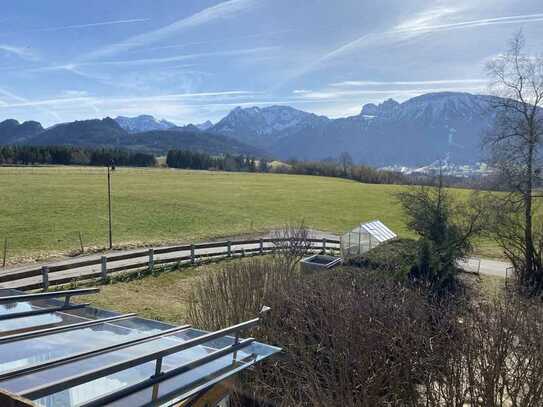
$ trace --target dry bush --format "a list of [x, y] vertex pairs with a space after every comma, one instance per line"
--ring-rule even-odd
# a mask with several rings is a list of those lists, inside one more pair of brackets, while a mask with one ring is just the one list
[[266, 303], [267, 298], [275, 291], [286, 285], [293, 273], [288, 269], [283, 268], [271, 258], [252, 258], [239, 261], [226, 263], [224, 268], [212, 273], [204, 274], [194, 283], [189, 297], [188, 318], [194, 326], [210, 330], [216, 330], [254, 318]]
[[255, 383], [251, 383], [254, 393], [279, 406], [399, 406], [415, 405], [420, 398], [421, 386], [429, 369], [436, 365], [441, 357], [433, 348], [449, 330], [447, 313], [437, 312], [425, 299], [425, 295], [372, 275], [362, 276], [345, 271], [338, 273], [320, 273], [310, 279], [300, 280], [273, 298], [271, 314], [261, 333], [263, 339], [283, 347], [285, 356], [252, 373]]
[[297, 277], [298, 271], [296, 266], [300, 259], [306, 255], [310, 248], [309, 233], [302, 223], [298, 225], [286, 225], [282, 230], [275, 232], [274, 237], [280, 239], [271, 255], [264, 258], [253, 258], [235, 262], [227, 263], [223, 269], [213, 273], [204, 275], [195, 283], [189, 300], [188, 319], [196, 326], [206, 329], [215, 330], [253, 318], [257, 315], [270, 296], [284, 289], [294, 282]]
[[448, 322], [446, 315], [433, 309], [427, 302], [424, 295], [393, 282], [373, 276], [360, 275], [360, 270], [324, 273], [302, 277], [284, 267], [287, 262], [271, 258], [230, 263], [221, 271], [202, 277], [195, 287], [189, 310], [190, 321], [196, 326], [215, 329], [254, 317], [264, 304], [272, 307], [258, 331], [250, 334], [263, 341], [281, 346], [284, 350], [284, 355], [269, 361], [247, 375], [240, 393], [281, 406], [346, 406], [413, 405], [420, 396], [420, 388], [429, 367], [439, 363], [433, 361], [440, 354], [432, 352], [432, 342], [437, 343]]
[[287, 224], [280, 230], [274, 232], [272, 237], [277, 240], [274, 244], [273, 258], [276, 263], [283, 263], [283, 268], [293, 272], [297, 264], [303, 257], [307, 256], [311, 248], [310, 233], [303, 221], [299, 224]]
[[505, 297], [489, 303], [479, 303], [458, 321], [458, 341], [451, 341], [446, 348], [449, 356], [442, 367], [426, 384], [426, 393], [428, 400], [422, 405], [431, 406], [462, 406], [467, 405], [476, 407], [497, 406], [526, 407], [543, 405], [543, 319], [540, 303], [528, 302], [512, 295], [506, 301]]
[[194, 290], [189, 312], [191, 322], [198, 327], [216, 329], [254, 317], [264, 304], [272, 308], [258, 329], [250, 334], [261, 341], [283, 347], [283, 355], [269, 359], [244, 376], [238, 391], [240, 406], [416, 406], [434, 407], [543, 406], [543, 316], [540, 303], [520, 300], [509, 293], [504, 299], [493, 302], [479, 302], [473, 306], [459, 307], [457, 302], [432, 303], [427, 292], [405, 286], [379, 274], [360, 269], [339, 269], [302, 276], [288, 267], [289, 261], [276, 261], [277, 256], [228, 263], [224, 270], [201, 277]]

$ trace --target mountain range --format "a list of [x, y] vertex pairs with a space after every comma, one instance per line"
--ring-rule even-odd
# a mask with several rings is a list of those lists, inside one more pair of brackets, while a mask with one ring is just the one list
[[446, 158], [453, 162], [466, 163], [481, 160], [481, 135], [493, 125], [494, 118], [490, 108], [491, 96], [451, 92], [443, 92], [421, 95], [400, 103], [390, 99], [378, 105], [368, 103], [362, 107], [360, 114], [349, 117], [333, 119], [304, 112], [288, 107], [273, 106], [264, 108], [236, 108], [209, 130], [214, 133], [227, 135], [245, 143], [264, 148], [277, 158], [319, 159], [336, 158], [343, 152], [348, 152], [355, 161], [378, 166], [395, 164], [418, 165]]
[[199, 130], [205, 131], [214, 126], [210, 120], [199, 124], [190, 124], [186, 126], [179, 126], [171, 122], [164, 119], [158, 120], [151, 115], [140, 115], [135, 117], [131, 117], [119, 116], [114, 119], [123, 129], [130, 133], [136, 133], [159, 130], [168, 130], [182, 128], [190, 129], [194, 127]]
[[132, 133], [122, 128], [116, 120], [109, 118], [78, 121], [59, 124], [46, 129], [34, 121], [21, 123], [12, 119], [0, 123], [0, 145], [66, 145], [93, 148], [118, 148], [148, 152], [159, 155], [164, 154], [170, 149], [185, 149], [204, 152], [211, 154], [221, 154], [225, 153], [261, 156], [265, 154], [262, 150], [222, 135], [203, 132], [194, 126], [176, 127], [165, 130], [154, 130]]
[[38, 122], [20, 123], [11, 119], [0, 123], [0, 144], [65, 144], [92, 147], [113, 147], [144, 150], [161, 155], [171, 148], [192, 149], [212, 154], [225, 153], [250, 154], [285, 159], [321, 159], [336, 158], [343, 152], [348, 152], [355, 161], [377, 166], [398, 164], [405, 165], [419, 165], [446, 158], [451, 162], [470, 163], [481, 159], [481, 135], [493, 125], [494, 117], [490, 108], [492, 96], [453, 92], [442, 92], [421, 95], [400, 103], [390, 99], [380, 104], [365, 104], [358, 115], [334, 119], [306, 112], [287, 106], [236, 108], [215, 124], [208, 121], [202, 124], [181, 126], [146, 115], [131, 118], [123, 117], [88, 120], [60, 124], [44, 130]]

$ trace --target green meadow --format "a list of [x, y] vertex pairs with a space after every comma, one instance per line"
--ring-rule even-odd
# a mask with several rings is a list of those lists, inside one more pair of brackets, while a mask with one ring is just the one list
[[[112, 175], [113, 240], [116, 247], [136, 245], [199, 241], [223, 237], [259, 233], [303, 220], [308, 227], [338, 233], [348, 230], [361, 222], [379, 218], [401, 236], [409, 236], [394, 194], [405, 187], [386, 185], [371, 185], [333, 178], [275, 174], [234, 173], [164, 169], [146, 169], [118, 168]], [[107, 246], [108, 232], [107, 209], [107, 178], [105, 168], [73, 167], [2, 167], [0, 171], [0, 245], [8, 238], [8, 260], [78, 252], [80, 247], [79, 233], [85, 248], [99, 249]], [[467, 191], [456, 190], [461, 195]]]

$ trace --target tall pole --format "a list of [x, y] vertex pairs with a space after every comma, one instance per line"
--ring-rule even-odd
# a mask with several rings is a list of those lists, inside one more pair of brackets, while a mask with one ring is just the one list
[[111, 178], [110, 167], [108, 164], [107, 171], [108, 195], [108, 213], [109, 235], [109, 249], [112, 249], [112, 218], [111, 197]]

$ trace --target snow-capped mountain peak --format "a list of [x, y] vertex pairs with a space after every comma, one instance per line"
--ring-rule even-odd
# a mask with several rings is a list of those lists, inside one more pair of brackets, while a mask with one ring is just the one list
[[134, 117], [129, 117], [119, 116], [115, 118], [115, 121], [124, 129], [130, 133], [134, 133], [157, 130], [165, 130], [177, 127], [174, 123], [168, 121], [163, 119], [159, 121], [150, 115], [141, 115]]
[[194, 125], [200, 130], [203, 131], [205, 131], [213, 127], [213, 123], [209, 120], [206, 121], [202, 123]]
[[267, 107], [253, 107], [245, 108], [237, 107], [211, 128], [211, 131], [226, 135], [231, 135], [241, 140], [262, 146], [268, 145], [275, 140], [298, 131], [302, 128], [314, 126], [317, 123], [327, 122], [329, 119], [325, 117], [295, 109], [289, 106], [284, 106], [275, 105]]

